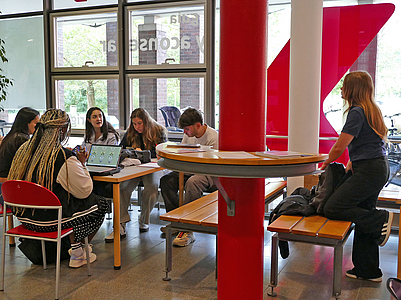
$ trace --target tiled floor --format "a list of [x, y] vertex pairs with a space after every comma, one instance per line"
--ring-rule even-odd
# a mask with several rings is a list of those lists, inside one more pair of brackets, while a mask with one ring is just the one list
[[[68, 267], [68, 261], [62, 261], [60, 288], [60, 299], [161, 299], [217, 299], [217, 282], [215, 278], [216, 241], [215, 236], [197, 233], [195, 243], [185, 248], [173, 248], [173, 269], [170, 273], [172, 280], [167, 282], [162, 280], [164, 273], [164, 257], [165, 241], [161, 236], [159, 228], [165, 223], [157, 218], [165, 211], [154, 209], [151, 216], [150, 232], [140, 234], [137, 221], [138, 207], [134, 205], [131, 214], [132, 221], [127, 226], [127, 238], [122, 241], [122, 270], [113, 270], [113, 244], [104, 244], [104, 238], [110, 231], [113, 222], [106, 220], [98, 233], [92, 242], [94, 251], [97, 255], [97, 261], [92, 264], [92, 276], [88, 277], [86, 268], [72, 269]], [[331, 298], [333, 254], [332, 248], [301, 244], [290, 244], [290, 257], [285, 260], [279, 259], [279, 280], [277, 289], [278, 298], [267, 297], [267, 290], [270, 274], [270, 235], [266, 230], [265, 242], [264, 299], [309, 299], [318, 300]], [[6, 247], [6, 268], [5, 291], [0, 292], [0, 299], [54, 299], [55, 275], [55, 268], [52, 264], [46, 271], [41, 266], [33, 265], [23, 255], [18, 248]], [[398, 236], [394, 233], [385, 247], [381, 248], [381, 265], [384, 275], [382, 283], [374, 283], [342, 277], [342, 299], [362, 300], [371, 299], [391, 299], [385, 285], [387, 278], [396, 276], [396, 269]], [[351, 256], [352, 235], [344, 247], [343, 271], [352, 267]]]

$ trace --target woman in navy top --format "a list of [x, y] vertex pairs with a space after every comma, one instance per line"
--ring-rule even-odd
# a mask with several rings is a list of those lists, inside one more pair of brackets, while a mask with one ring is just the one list
[[346, 276], [351, 278], [362, 279], [378, 282], [382, 282], [382, 273], [379, 267], [379, 246], [384, 246], [388, 239], [391, 229], [393, 214], [385, 210], [375, 209], [379, 193], [389, 177], [389, 168], [384, 145], [388, 131], [386, 127], [380, 110], [374, 100], [374, 88], [372, 79], [368, 73], [359, 71], [346, 74], [342, 90], [342, 98], [346, 100], [349, 106], [346, 122], [338, 139], [331, 149], [328, 158], [320, 169], [325, 169], [329, 164], [337, 159], [348, 147], [350, 159], [346, 167], [346, 171], [351, 173], [349, 177], [330, 197], [324, 206], [324, 213], [327, 218], [353, 222], [355, 226], [353, 245], [352, 261], [354, 265], [353, 269], [346, 271]]

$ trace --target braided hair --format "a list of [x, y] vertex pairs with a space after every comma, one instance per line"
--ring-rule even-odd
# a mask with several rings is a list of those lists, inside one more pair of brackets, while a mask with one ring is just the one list
[[[66, 160], [66, 156], [62, 146], [67, 140], [71, 128], [69, 116], [66, 112], [59, 109], [48, 109], [42, 116], [36, 126], [35, 131], [31, 139], [23, 144], [18, 150], [14, 157], [8, 177], [8, 179], [20, 179], [28, 181], [36, 180], [38, 184], [52, 190], [54, 169], [55, 163], [60, 150], [61, 150]], [[68, 169], [67, 176], [68, 178]]]

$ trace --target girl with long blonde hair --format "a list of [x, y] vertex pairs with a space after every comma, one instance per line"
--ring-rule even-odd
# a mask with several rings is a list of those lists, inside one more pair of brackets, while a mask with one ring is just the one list
[[342, 89], [342, 97], [349, 105], [347, 118], [341, 133], [338, 139], [331, 149], [328, 158], [320, 169], [325, 169], [330, 163], [334, 161], [348, 148], [350, 159], [346, 167], [347, 177], [344, 183], [337, 188], [327, 201], [324, 207], [324, 213], [327, 218], [353, 222], [355, 226], [352, 257], [354, 268], [345, 272], [347, 277], [378, 282], [382, 282], [382, 272], [379, 267], [379, 246], [384, 246], [388, 239], [394, 214], [386, 210], [377, 210], [376, 205], [379, 193], [389, 178], [389, 167], [385, 147], [387, 131], [381, 112], [374, 100], [374, 88], [372, 78], [366, 71], [356, 71], [346, 75]]
[[[142, 194], [141, 211], [139, 219], [139, 232], [145, 232], [149, 230], [150, 214], [157, 201], [160, 179], [164, 174], [163, 170], [140, 177], [125, 181], [120, 184], [120, 236], [125, 238], [126, 232], [126, 223], [130, 221], [130, 217], [128, 212], [128, 208], [130, 204], [132, 192], [138, 185], [142, 181], [144, 188]], [[131, 113], [130, 120], [130, 125], [120, 144], [124, 148], [130, 147], [136, 150], [150, 150], [152, 158], [156, 158], [156, 148], [157, 144], [167, 141], [166, 135], [167, 131], [165, 127], [157, 123], [144, 108], [137, 108]], [[113, 232], [106, 238], [106, 242], [113, 242], [114, 236]]]

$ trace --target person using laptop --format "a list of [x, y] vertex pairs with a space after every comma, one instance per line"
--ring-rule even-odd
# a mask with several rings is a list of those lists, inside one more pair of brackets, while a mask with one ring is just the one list
[[104, 112], [100, 108], [96, 107], [91, 107], [87, 112], [86, 116], [84, 142], [80, 145], [86, 147], [89, 153], [92, 144], [103, 145], [118, 145], [119, 141], [119, 134], [114, 128], [105, 118]]
[[[90, 153], [91, 147], [93, 144], [100, 145], [118, 145], [119, 141], [119, 134], [110, 123], [106, 120], [105, 115], [101, 108], [97, 107], [92, 107], [88, 109], [85, 120], [85, 130], [84, 139], [80, 147], [76, 146], [75, 151], [83, 151], [88, 154]], [[97, 182], [93, 182], [94, 189], [94, 193], [102, 196], [108, 198], [113, 198], [112, 189], [112, 183]], [[122, 237], [125, 237], [125, 231], [121, 228], [120, 232], [121, 232]]]
[[[192, 108], [187, 108], [181, 116], [178, 122], [178, 126], [184, 130], [184, 136], [182, 140], [182, 144], [198, 144], [206, 146], [211, 146], [215, 149], [218, 149], [218, 132], [214, 129], [203, 123], [202, 113], [196, 109]], [[201, 197], [205, 191], [215, 188], [212, 176], [188, 174], [184, 174], [184, 204], [191, 202]], [[173, 171], [163, 176], [160, 181], [160, 186], [167, 213], [168, 212], [179, 207], [179, 198], [178, 194], [179, 186], [179, 173]], [[195, 241], [195, 237], [193, 232], [180, 232], [174, 240], [172, 245], [184, 247]], [[160, 229], [165, 233], [165, 226]]]
[[[131, 147], [136, 150], [150, 150], [152, 158], [156, 158], [156, 145], [167, 141], [167, 131], [165, 127], [157, 123], [144, 108], [136, 108], [131, 114], [130, 118], [131, 122], [120, 144], [124, 148]], [[154, 206], [157, 201], [159, 184], [163, 171], [160, 171], [140, 177], [125, 181], [120, 184], [120, 215], [121, 227], [125, 230], [125, 224], [131, 220], [128, 211], [132, 193], [141, 180], [144, 186], [141, 207], [141, 212], [139, 218], [139, 228], [140, 232], [145, 232], [149, 230], [149, 224], [150, 214]], [[106, 242], [113, 242], [114, 236], [113, 232], [106, 238]]]
[[[42, 116], [37, 124], [32, 138], [21, 146], [15, 154], [8, 176], [8, 180], [24, 180], [39, 184], [51, 190], [59, 199], [63, 208], [62, 228], [73, 228], [73, 232], [70, 236], [71, 245], [69, 267], [77, 268], [87, 263], [86, 255], [81, 242], [86, 237], [91, 240], [102, 224], [109, 204], [105, 198], [95, 195], [92, 191], [93, 186], [91, 177], [85, 167], [86, 155], [80, 152], [75, 154], [70, 150], [62, 146], [70, 132], [71, 127], [69, 116], [65, 111], [58, 109], [48, 109]], [[26, 209], [13, 212], [25, 227], [33, 231], [44, 232], [54, 231], [57, 226], [57, 212], [38, 209], [34, 210]], [[96, 257], [90, 246], [90, 262], [96, 261]]]

